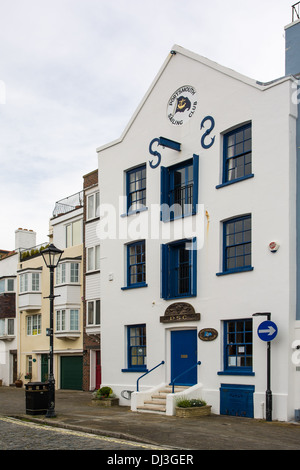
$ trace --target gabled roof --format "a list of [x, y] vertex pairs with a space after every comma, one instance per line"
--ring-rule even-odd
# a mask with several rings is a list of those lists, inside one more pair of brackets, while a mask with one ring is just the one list
[[286, 80], [296, 80], [293, 76], [282, 77], [267, 83], [260, 82], [250, 78], [231, 69], [221, 65], [196, 53], [190, 51], [178, 45], [174, 45], [171, 50], [159, 71], [140, 103], [120, 137], [113, 141], [97, 148], [96, 151], [100, 152], [106, 149], [122, 142], [128, 131], [134, 122], [140, 111], [168, 65], [172, 58], [179, 54], [197, 62], [220, 73], [230, 77], [247, 85], [255, 88], [259, 90], [264, 91]]

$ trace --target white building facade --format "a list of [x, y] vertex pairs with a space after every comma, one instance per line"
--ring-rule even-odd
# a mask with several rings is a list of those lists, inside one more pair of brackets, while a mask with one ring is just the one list
[[18, 359], [17, 354], [19, 334], [19, 325], [18, 318], [16, 314], [17, 310], [16, 305], [17, 281], [17, 269], [21, 250], [28, 249], [36, 245], [36, 233], [32, 230], [18, 228], [15, 232], [15, 249], [0, 257], [0, 379], [3, 385], [10, 385], [14, 383], [18, 376]]
[[[187, 387], [180, 394], [204, 398], [215, 413], [264, 418], [268, 407], [265, 397], [267, 385], [267, 343], [258, 333], [259, 325], [270, 317], [276, 328], [271, 344], [272, 419], [291, 420], [300, 407], [299, 378], [295, 345], [300, 337], [299, 321], [296, 313], [297, 297], [297, 144], [298, 104], [296, 99], [298, 80], [293, 69], [284, 77], [267, 84], [260, 83], [175, 45], [120, 139], [98, 149], [99, 164], [100, 218], [98, 233], [101, 241], [101, 328], [102, 384], [110, 386], [120, 399], [120, 403], [137, 410], [153, 392], [169, 384]], [[174, 414], [175, 391], [167, 396], [166, 414]], [[298, 21], [286, 29], [287, 36], [291, 28], [300, 27]], [[299, 48], [299, 31], [295, 49]]]

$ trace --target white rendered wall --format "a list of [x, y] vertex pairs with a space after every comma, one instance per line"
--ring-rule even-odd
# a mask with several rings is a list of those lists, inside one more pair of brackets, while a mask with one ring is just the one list
[[[217, 339], [211, 343], [198, 342], [198, 358], [201, 362], [197, 380], [202, 383], [207, 400], [213, 405], [213, 411], [219, 413], [219, 389], [221, 383], [255, 385], [254, 407], [255, 417], [261, 418], [261, 407], [266, 387], [266, 345], [256, 335], [257, 326], [262, 319], [253, 318], [253, 376], [221, 376], [217, 373], [223, 370], [222, 355], [223, 342], [222, 320], [249, 318], [256, 312], [271, 312], [273, 321], [278, 325], [279, 334], [272, 344], [272, 382], [274, 419], [290, 419], [294, 410], [292, 378], [294, 372], [291, 356], [295, 311], [295, 169], [294, 143], [296, 111], [290, 101], [291, 81], [286, 80], [264, 90], [251, 81], [207, 61], [199, 62], [178, 53], [171, 61], [126, 130], [121, 141], [99, 151], [99, 183], [101, 204], [112, 205], [116, 210], [116, 239], [101, 239], [101, 252], [105, 254], [101, 260], [102, 312], [102, 372], [103, 384], [109, 384], [118, 395], [122, 389], [134, 390], [139, 373], [125, 373], [120, 370], [126, 367], [126, 325], [147, 323], [147, 364], [148, 370], [163, 360], [167, 363], [141, 381], [141, 389], [170, 380], [170, 330], [178, 328], [215, 328], [219, 333]], [[120, 238], [118, 232], [119, 224], [134, 224], [144, 230], [153, 213], [156, 221], [153, 205], [160, 204], [160, 167], [152, 170], [147, 162], [153, 158], [147, 149], [152, 138], [163, 136], [181, 143], [181, 153], [168, 149], [161, 149], [162, 165], [168, 166], [190, 158], [195, 154], [199, 154], [199, 202], [205, 208], [197, 216], [198, 240], [204, 239], [203, 248], [197, 252], [197, 297], [183, 300], [190, 303], [201, 316], [200, 322], [161, 324], [159, 319], [174, 300], [167, 301], [160, 298], [160, 244], [173, 239], [146, 239], [146, 251], [147, 287], [125, 291], [120, 290], [125, 284], [125, 243], [134, 240], [129, 237]], [[253, 271], [222, 276], [215, 275], [221, 271], [222, 241], [221, 221], [227, 218], [252, 213], [252, 261]], [[222, 163], [222, 132], [252, 120], [252, 166], [253, 178], [218, 189], [217, 185], [221, 183]], [[123, 204], [119, 209], [119, 197], [125, 194], [124, 171], [143, 163], [147, 163], [147, 201], [148, 211], [123, 218], [118, 215], [124, 211]], [[167, 102], [172, 92], [182, 85], [190, 84], [196, 88], [198, 102], [196, 112], [187, 124], [181, 127], [173, 127], [166, 117]], [[211, 135], [215, 135], [214, 145], [208, 150], [202, 149], [200, 123], [205, 116], [214, 116], [215, 127]], [[270, 253], [267, 245], [275, 239], [279, 241], [281, 247], [277, 253]], [[208, 215], [201, 219], [206, 210]]]

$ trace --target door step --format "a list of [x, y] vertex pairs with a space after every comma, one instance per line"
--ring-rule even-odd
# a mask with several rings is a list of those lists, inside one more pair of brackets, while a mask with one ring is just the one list
[[[172, 392], [172, 386], [165, 386], [157, 392], [152, 395], [150, 399], [145, 400], [143, 405], [138, 406], [137, 409], [138, 412], [149, 412], [161, 414], [165, 414], [166, 410], [166, 399], [168, 394]], [[189, 387], [180, 386], [174, 387], [174, 393], [179, 393], [187, 389]]]

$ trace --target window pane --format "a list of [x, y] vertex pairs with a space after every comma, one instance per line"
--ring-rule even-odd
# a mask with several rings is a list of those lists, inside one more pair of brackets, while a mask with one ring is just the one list
[[66, 226], [66, 247], [71, 247], [72, 245], [72, 225], [70, 224]]
[[82, 243], [82, 230], [81, 221], [77, 221], [73, 223], [73, 246], [78, 245]]
[[97, 300], [96, 303], [96, 319], [95, 323], [96, 325], [100, 325], [100, 300]]
[[224, 223], [224, 232], [226, 236], [224, 238], [224, 270], [233, 270], [237, 268], [251, 267], [251, 216], [246, 216]]
[[90, 219], [94, 217], [95, 211], [95, 202], [94, 195], [90, 195], [89, 197], [88, 195], [87, 212], [87, 218]]
[[94, 248], [88, 248], [88, 269], [89, 271], [94, 269]]
[[0, 319], [0, 334], [2, 337], [5, 333], [5, 319]]
[[79, 282], [79, 264], [77, 263], [71, 263], [70, 269], [71, 267], [70, 278], [70, 282]]
[[7, 320], [8, 328], [8, 335], [14, 335], [14, 319], [9, 319]]
[[88, 302], [88, 325], [93, 325], [94, 323], [94, 302]]
[[251, 152], [252, 148], [251, 133], [251, 124], [242, 127], [224, 136], [224, 174], [223, 181], [227, 182], [250, 175], [252, 171], [251, 166]]
[[234, 321], [225, 322], [225, 330], [226, 334], [224, 339], [225, 343], [225, 353], [224, 364], [225, 368], [233, 368], [252, 367], [252, 320], [238, 320]]
[[100, 245], [99, 245], [95, 247], [95, 268], [96, 270], [100, 269]]
[[70, 330], [78, 330], [79, 328], [79, 323], [78, 312], [77, 308], [76, 310], [71, 309], [70, 312]]

